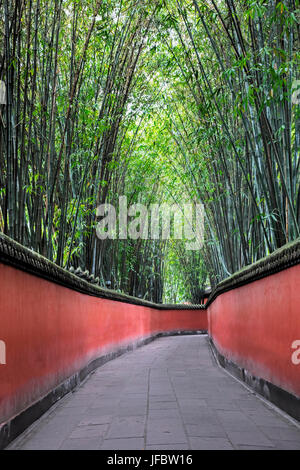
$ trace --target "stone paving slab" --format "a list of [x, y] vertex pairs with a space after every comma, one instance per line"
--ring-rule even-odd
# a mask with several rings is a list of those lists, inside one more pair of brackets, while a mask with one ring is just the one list
[[41, 449], [98, 450], [211, 450], [300, 449], [300, 428], [229, 375], [215, 363], [208, 345], [207, 336], [194, 336], [162, 337], [147, 345], [128, 353], [105, 364], [94, 372], [83, 384], [56, 404], [37, 422], [10, 445], [8, 449], [37, 450]]

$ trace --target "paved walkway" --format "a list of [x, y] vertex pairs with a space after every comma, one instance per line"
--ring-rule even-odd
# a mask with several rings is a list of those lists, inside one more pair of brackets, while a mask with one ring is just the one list
[[75, 392], [68, 395], [57, 404], [32, 427], [10, 445], [10, 449], [88, 449], [135, 450], [150, 449], [154, 450], [217, 449], [300, 449], [300, 429], [267, 405], [216, 365], [212, 356], [205, 336], [178, 336], [161, 338], [145, 346], [107, 363], [98, 369]]

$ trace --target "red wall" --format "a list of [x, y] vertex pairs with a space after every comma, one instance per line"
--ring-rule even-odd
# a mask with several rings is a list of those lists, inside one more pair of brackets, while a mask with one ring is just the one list
[[294, 351], [291, 347], [293, 341], [300, 340], [300, 265], [288, 269], [220, 295], [208, 308], [209, 333], [220, 353], [257, 377], [267, 380], [300, 398], [300, 366], [292, 363], [291, 356]]
[[0, 423], [8, 420], [26, 408], [83, 367], [92, 360], [123, 345], [129, 344], [158, 332], [178, 330], [207, 330], [207, 312], [202, 310], [162, 310], [92, 297], [58, 285], [0, 263], [0, 339], [6, 342], [6, 365], [0, 365]]
[[[23, 410], [99, 356], [159, 332], [178, 330], [207, 330], [207, 310], [162, 310], [92, 297], [44, 280], [0, 263], [0, 339], [6, 343], [6, 365], [0, 364], [0, 423], [5, 422]], [[300, 265], [299, 265], [220, 295], [208, 308], [208, 321], [209, 333], [220, 353], [254, 375], [263, 378], [300, 397], [300, 366], [292, 363], [291, 357], [294, 350], [290, 347], [295, 340], [300, 340]]]

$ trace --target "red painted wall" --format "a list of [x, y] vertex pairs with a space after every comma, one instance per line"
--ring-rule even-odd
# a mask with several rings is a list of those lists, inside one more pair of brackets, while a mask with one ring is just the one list
[[202, 310], [162, 310], [92, 297], [58, 285], [0, 263], [0, 339], [6, 342], [6, 365], [0, 365], [0, 423], [5, 422], [45, 395], [56, 386], [78, 371], [92, 360], [123, 345], [129, 344], [158, 332], [178, 330], [207, 330], [207, 313]]
[[300, 398], [300, 365], [294, 365], [291, 358], [294, 351], [291, 347], [293, 341], [300, 340], [300, 265], [288, 269], [220, 295], [208, 308], [209, 333], [220, 353], [256, 376], [267, 380]]

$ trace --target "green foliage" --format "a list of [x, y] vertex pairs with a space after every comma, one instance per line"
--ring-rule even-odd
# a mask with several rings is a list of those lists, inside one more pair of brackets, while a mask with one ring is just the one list
[[[292, 101], [294, 85], [299, 78], [299, 44], [296, 3], [292, 0], [285, 2], [256, 0], [236, 1], [188, 1], [105, 0], [100, 2], [76, 0], [41, 0], [25, 3], [22, 9], [6, 1], [0, 3], [2, 36], [1, 79], [7, 84], [9, 106], [1, 105], [0, 134], [0, 229], [20, 242], [41, 253], [63, 266], [81, 266], [100, 278], [102, 284], [110, 280], [112, 288], [155, 301], [198, 302], [207, 283], [214, 284], [235, 271], [299, 236], [300, 205], [299, 152], [299, 105]], [[187, 201], [202, 202], [205, 208], [205, 244], [199, 252], [188, 252], [183, 242], [156, 240], [98, 240], [95, 233], [97, 205], [106, 202], [117, 206], [119, 195], [125, 195], [130, 203], [183, 205]]]

